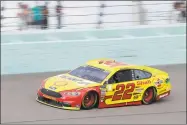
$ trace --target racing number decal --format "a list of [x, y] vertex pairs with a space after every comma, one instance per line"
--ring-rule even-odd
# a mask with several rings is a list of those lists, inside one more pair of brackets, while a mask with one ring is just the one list
[[131, 99], [132, 95], [133, 90], [134, 92], [135, 84], [134, 83], [130, 83], [125, 86], [124, 84], [120, 84], [116, 86], [116, 90], [117, 90], [114, 94], [112, 98], [112, 101], [123, 100], [127, 99]]
[[123, 65], [126, 65], [124, 64], [119, 62], [107, 61], [105, 62], [104, 63], [104, 64], [109, 66], [112, 67]]
[[126, 90], [125, 90], [123, 95], [122, 100], [127, 99], [131, 99], [132, 95], [132, 91], [133, 92], [135, 88], [135, 84], [134, 83], [130, 83], [126, 85]]
[[117, 90], [114, 94], [112, 98], [112, 101], [121, 100], [123, 92], [124, 92], [125, 86], [124, 84], [120, 84], [116, 86], [116, 90]]

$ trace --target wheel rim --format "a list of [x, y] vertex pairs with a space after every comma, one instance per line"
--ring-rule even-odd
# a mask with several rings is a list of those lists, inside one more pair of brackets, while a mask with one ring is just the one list
[[86, 107], [90, 107], [94, 104], [95, 100], [95, 98], [93, 94], [89, 94], [85, 96], [84, 101], [84, 106]]
[[144, 99], [146, 102], [152, 101], [150, 100], [153, 98], [153, 94], [154, 94], [152, 89], [150, 89], [146, 91]]

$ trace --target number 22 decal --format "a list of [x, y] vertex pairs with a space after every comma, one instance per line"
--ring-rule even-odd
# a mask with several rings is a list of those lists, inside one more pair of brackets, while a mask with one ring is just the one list
[[104, 64], [109, 66], [112, 67], [124, 65], [126, 64], [123, 63], [110, 61], [106, 61]]
[[130, 83], [125, 86], [124, 84], [120, 84], [116, 86], [116, 90], [117, 90], [114, 94], [112, 98], [112, 101], [123, 100], [127, 99], [131, 99], [132, 95], [133, 90], [134, 92], [135, 84], [134, 83]]

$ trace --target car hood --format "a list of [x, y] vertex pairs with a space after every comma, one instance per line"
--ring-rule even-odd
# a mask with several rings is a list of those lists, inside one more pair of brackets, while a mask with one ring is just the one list
[[97, 83], [87, 80], [83, 79], [73, 76], [72, 76], [68, 74], [61, 74], [63, 75], [59, 75], [52, 77], [48, 78], [45, 82], [44, 86], [42, 86], [46, 89], [53, 90], [51, 91], [59, 92], [69, 90], [78, 89], [90, 87], [98, 86], [101, 84]]

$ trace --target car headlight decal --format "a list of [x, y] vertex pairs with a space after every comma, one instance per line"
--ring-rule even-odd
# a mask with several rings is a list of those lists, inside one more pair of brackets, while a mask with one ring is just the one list
[[82, 93], [78, 92], [64, 92], [63, 95], [70, 96], [78, 96]]

